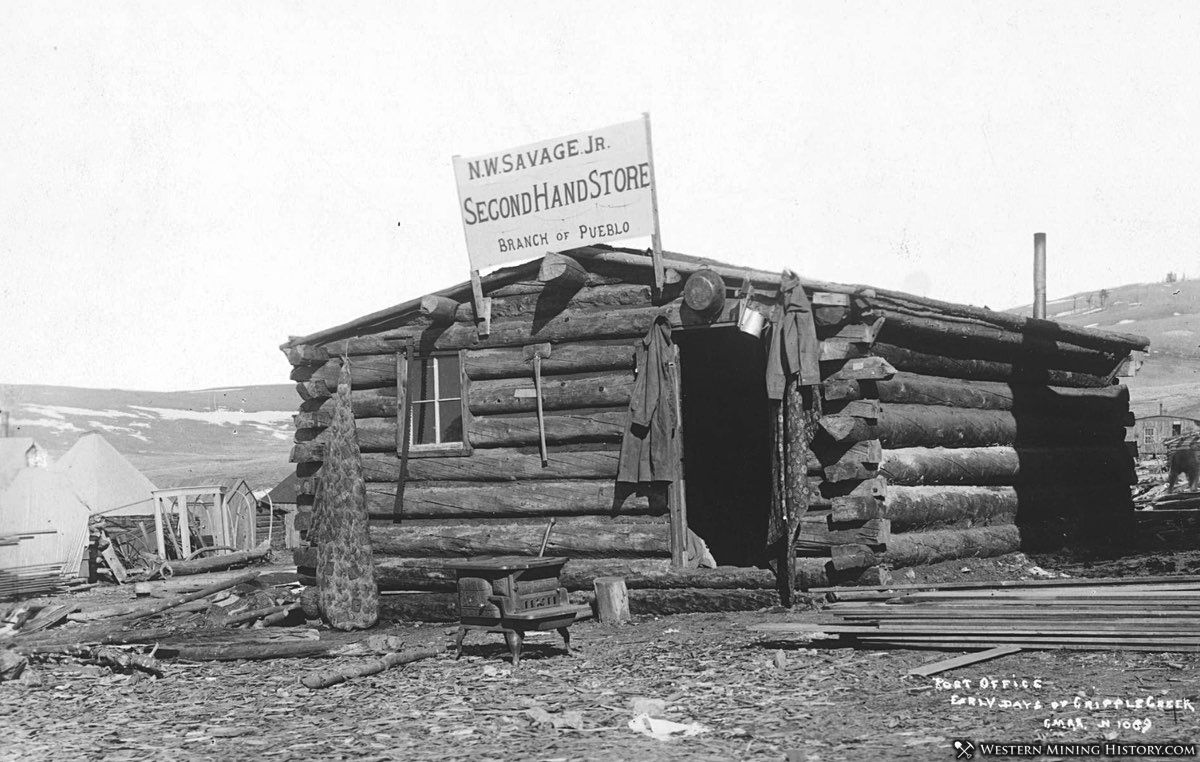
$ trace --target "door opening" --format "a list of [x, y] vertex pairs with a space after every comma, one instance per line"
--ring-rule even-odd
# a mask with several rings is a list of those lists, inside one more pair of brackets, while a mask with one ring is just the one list
[[754, 566], [765, 560], [765, 544], [771, 496], [770, 417], [765, 382], [765, 349], [762, 341], [732, 327], [674, 332], [672, 339], [680, 348], [684, 458], [688, 527], [705, 541], [719, 565]]

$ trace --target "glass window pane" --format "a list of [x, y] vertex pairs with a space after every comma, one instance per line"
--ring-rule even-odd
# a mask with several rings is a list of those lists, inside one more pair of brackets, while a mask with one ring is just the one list
[[438, 357], [439, 395], [440, 399], [460, 397], [459, 355], [450, 355]]
[[434, 410], [435, 403], [426, 402], [424, 403], [414, 403], [411, 407], [412, 415], [410, 425], [411, 443], [415, 445], [436, 443], [436, 428]]
[[434, 363], [432, 357], [416, 360], [417, 365], [416, 372], [413, 376], [414, 380], [414, 387], [411, 399], [416, 400], [432, 400], [434, 396]]
[[446, 443], [463, 442], [463, 436], [461, 406], [461, 401], [439, 402], [441, 417], [441, 442]]

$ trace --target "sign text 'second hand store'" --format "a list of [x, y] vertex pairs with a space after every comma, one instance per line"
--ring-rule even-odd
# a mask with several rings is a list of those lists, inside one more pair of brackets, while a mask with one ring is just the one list
[[478, 269], [555, 250], [568, 249], [600, 241], [651, 235], [654, 230], [652, 191], [653, 174], [645, 122], [640, 120], [492, 154], [454, 160], [462, 215], [472, 267]]

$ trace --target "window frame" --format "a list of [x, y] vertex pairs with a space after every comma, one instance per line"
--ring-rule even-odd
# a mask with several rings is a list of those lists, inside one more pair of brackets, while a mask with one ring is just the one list
[[[470, 455], [472, 451], [469, 439], [468, 379], [465, 372], [465, 349], [415, 354], [407, 361], [404, 401], [400, 419], [404, 424], [407, 442], [400, 442], [401, 446], [406, 445], [408, 458]], [[448, 442], [416, 443], [413, 416], [414, 403], [432, 403], [435, 411], [435, 430], [440, 438], [440, 407], [442, 402], [459, 401], [461, 415], [462, 437], [461, 441]], [[458, 361], [460, 395], [457, 399], [452, 397], [442, 398], [438, 396], [440, 379], [436, 366], [438, 359], [454, 356]], [[421, 373], [424, 369], [424, 363], [432, 359], [435, 364], [434, 377], [434, 399], [415, 400], [415, 391], [419, 386]]]

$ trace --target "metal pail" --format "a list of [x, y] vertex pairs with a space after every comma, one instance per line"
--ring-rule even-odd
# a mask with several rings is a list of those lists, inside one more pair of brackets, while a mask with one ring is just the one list
[[737, 325], [738, 329], [753, 336], [758, 337], [762, 336], [766, 321], [766, 317], [760, 312], [747, 306], [743, 308], [740, 312]]

